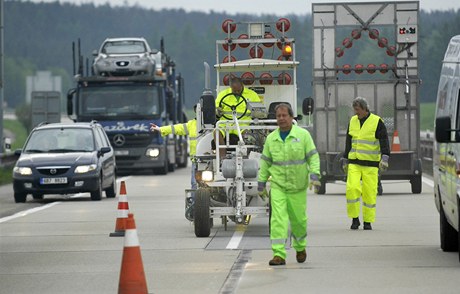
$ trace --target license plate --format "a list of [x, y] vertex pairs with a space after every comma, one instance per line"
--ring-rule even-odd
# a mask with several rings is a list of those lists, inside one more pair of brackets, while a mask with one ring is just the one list
[[57, 178], [41, 178], [40, 180], [40, 184], [67, 184], [67, 178], [65, 177], [59, 177]]
[[129, 150], [115, 150], [114, 153], [116, 155], [122, 156], [123, 155], [129, 155]]

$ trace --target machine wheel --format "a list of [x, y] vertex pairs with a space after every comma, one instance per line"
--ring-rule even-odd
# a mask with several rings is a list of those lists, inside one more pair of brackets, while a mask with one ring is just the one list
[[194, 217], [194, 229], [196, 237], [209, 237], [210, 233], [211, 226], [210, 217], [210, 210], [209, 212], [210, 204], [210, 197], [211, 195], [209, 190], [205, 189], [198, 189], [195, 194]]
[[169, 165], [167, 159], [166, 159], [162, 167], [160, 168], [158, 168], [154, 169], [154, 173], [157, 174], [162, 175], [166, 175], [168, 173], [169, 169]]
[[108, 187], [105, 191], [107, 199], [108, 198], [112, 198], [116, 197], [116, 188], [117, 190], [116, 183], [116, 178], [114, 177], [113, 181], [109, 188]]
[[443, 207], [441, 203], [440, 208], [440, 233], [441, 245], [441, 249], [446, 252], [453, 252], [458, 250], [459, 244], [459, 234], [448, 222], [445, 215]]
[[33, 193], [32, 195], [33, 199], [38, 200], [43, 200], [44, 196], [43, 194], [37, 193]]
[[15, 191], [14, 195], [15, 203], [24, 203], [26, 202], [27, 194], [25, 193], [16, 193]]
[[410, 180], [412, 193], [415, 194], [420, 194], [422, 191], [422, 180], [421, 176], [415, 176]]
[[91, 199], [93, 201], [100, 201], [102, 197], [102, 175], [99, 180], [99, 182], [98, 189], [90, 193]]
[[326, 192], [326, 183], [325, 181], [321, 181], [321, 185], [317, 191], [316, 193], [319, 195], [324, 195]]

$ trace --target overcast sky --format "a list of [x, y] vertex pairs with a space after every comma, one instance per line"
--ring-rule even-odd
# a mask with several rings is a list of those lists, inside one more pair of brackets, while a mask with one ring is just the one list
[[[137, 4], [141, 6], [158, 10], [164, 8], [181, 8], [187, 11], [199, 11], [208, 12], [212, 10], [216, 12], [221, 12], [225, 11], [232, 14], [237, 13], [262, 14], [275, 14], [280, 16], [293, 13], [296, 14], [305, 14], [311, 12], [311, 3], [338, 2], [351, 2], [353, 1], [335, 0], [317, 0], [313, 1], [309, 0], [257, 0], [259, 1], [238, 0], [149, 0], [60, 0], [60, 2], [83, 3], [93, 2], [97, 5], [104, 4], [109, 2], [112, 6], [126, 4], [130, 6]], [[433, 10], [448, 10], [452, 9], [456, 10], [460, 9], [460, 0], [420, 0], [420, 6], [422, 10], [430, 11]], [[55, 0], [31, 0], [35, 2], [55, 2]], [[367, 0], [366, 2], [372, 2], [371, 0]]]

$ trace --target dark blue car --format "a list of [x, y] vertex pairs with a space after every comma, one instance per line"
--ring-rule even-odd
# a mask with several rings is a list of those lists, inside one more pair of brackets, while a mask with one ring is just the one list
[[17, 150], [16, 154], [20, 156], [13, 170], [13, 179], [14, 197], [16, 203], [25, 202], [28, 194], [32, 194], [34, 199], [43, 199], [44, 194], [69, 194], [85, 192], [90, 192], [92, 200], [101, 200], [103, 190], [107, 197], [111, 198], [116, 196], [116, 167], [114, 153], [106, 134], [100, 124], [93, 122], [88, 123], [62, 123], [44, 124], [37, 127], [30, 133], [23, 150]]

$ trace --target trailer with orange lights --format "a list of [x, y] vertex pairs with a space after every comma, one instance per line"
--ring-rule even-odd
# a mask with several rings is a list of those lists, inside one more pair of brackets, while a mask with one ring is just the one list
[[368, 100], [371, 112], [378, 114], [384, 120], [392, 147], [388, 171], [381, 174], [381, 180], [410, 180], [412, 193], [420, 193], [422, 185], [421, 179], [422, 173], [419, 138], [419, 90], [418, 35], [419, 1], [395, 1], [391, 2], [346, 3], [312, 3], [313, 39], [313, 96], [315, 108], [313, 114], [313, 131], [315, 141], [321, 160], [322, 185], [318, 192], [323, 195], [326, 191], [326, 183], [345, 179], [339, 160], [344, 152], [348, 122], [353, 113], [351, 102], [355, 97], [360, 96]]
[[[195, 193], [194, 216], [195, 233], [197, 237], [205, 237], [209, 236], [213, 218], [222, 218], [225, 228], [228, 218], [239, 224], [248, 224], [251, 216], [269, 216], [269, 201], [258, 196], [257, 188], [258, 164], [266, 137], [271, 131], [277, 128], [274, 112], [275, 106], [281, 102], [290, 104], [294, 112], [297, 113], [297, 81], [296, 70], [299, 63], [296, 59], [295, 40], [287, 35], [290, 25], [288, 19], [282, 18], [275, 22], [236, 22], [230, 19], [225, 20], [222, 25], [226, 37], [216, 41], [216, 62], [214, 66], [217, 80], [216, 93], [228, 88], [231, 77], [240, 77], [245, 86], [255, 91], [259, 96], [261, 103], [248, 102], [245, 98], [233, 93], [228, 94], [240, 96], [240, 100], [251, 112], [251, 120], [245, 120], [243, 125], [239, 120], [235, 106], [231, 116], [225, 116], [226, 120], [216, 121], [216, 110], [215, 99], [209, 83], [209, 66], [208, 66], [205, 90], [200, 100], [197, 110], [198, 137], [196, 159], [196, 174], [198, 189], [189, 193]], [[236, 129], [238, 134], [236, 141], [232, 142], [230, 133]], [[225, 141], [222, 145], [218, 139], [220, 131], [225, 134]], [[219, 150], [225, 149], [227, 155], [222, 159]]]

